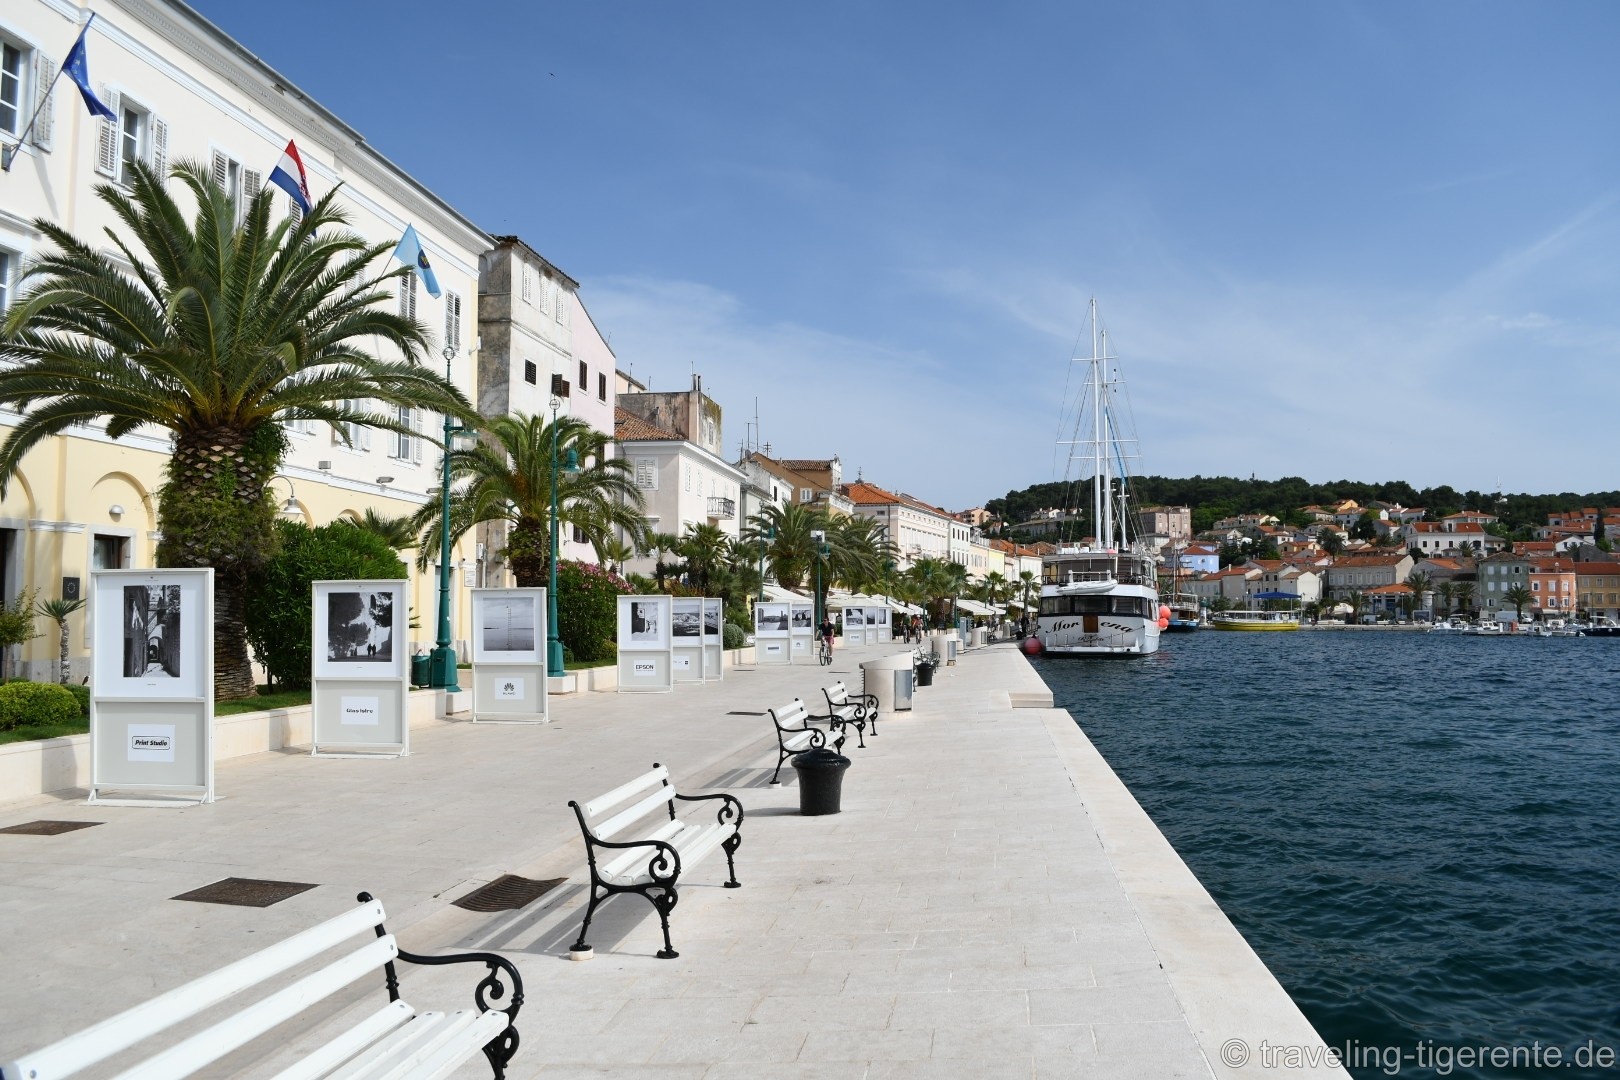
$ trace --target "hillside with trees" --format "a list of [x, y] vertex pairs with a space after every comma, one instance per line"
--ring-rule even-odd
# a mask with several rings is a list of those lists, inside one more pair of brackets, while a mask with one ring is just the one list
[[[1448, 485], [1419, 489], [1404, 481], [1373, 483], [1345, 480], [1313, 484], [1297, 476], [1272, 480], [1193, 476], [1189, 478], [1146, 476], [1132, 479], [1133, 501], [1136, 508], [1158, 505], [1183, 505], [1191, 507], [1194, 531], [1208, 530], [1217, 519], [1244, 513], [1267, 513], [1293, 525], [1307, 524], [1299, 508], [1351, 499], [1363, 505], [1375, 500], [1422, 508], [1434, 519], [1466, 509], [1492, 513], [1501, 518], [1505, 533], [1545, 524], [1547, 513], [1584, 507], [1620, 506], [1620, 491], [1543, 494], [1502, 494], [1456, 489]], [[1089, 509], [1091, 501], [1089, 480], [1039, 484], [987, 501], [984, 508], [1010, 526], [1026, 521], [1045, 508]]]

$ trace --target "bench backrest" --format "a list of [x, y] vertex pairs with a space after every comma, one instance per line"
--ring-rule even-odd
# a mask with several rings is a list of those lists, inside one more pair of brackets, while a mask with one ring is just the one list
[[181, 986], [0, 1068], [5, 1080], [61, 1080], [195, 1016], [237, 994], [269, 980], [363, 933], [366, 942], [333, 960], [329, 965], [243, 1008], [223, 1020], [144, 1061], [120, 1076], [132, 1078], [185, 1076], [221, 1058], [368, 973], [379, 970], [399, 956], [393, 935], [376, 936], [385, 916], [381, 903], [372, 899], [346, 913]]
[[779, 730], [800, 730], [808, 724], [808, 712], [801, 699], [796, 699], [788, 705], [768, 710]]
[[839, 680], [829, 688], [822, 689], [830, 705], [835, 706], [841, 706], [849, 703], [846, 685], [843, 680]]
[[668, 768], [655, 763], [653, 769], [621, 786], [582, 804], [571, 803], [579, 814], [583, 825], [591, 835], [601, 840], [610, 840], [661, 806], [668, 814], [673, 805], [674, 790], [669, 781]]

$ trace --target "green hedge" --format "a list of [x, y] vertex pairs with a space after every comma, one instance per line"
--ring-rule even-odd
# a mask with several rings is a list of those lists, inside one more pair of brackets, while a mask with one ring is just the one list
[[632, 591], [629, 585], [619, 576], [592, 564], [562, 561], [558, 565], [558, 635], [572, 659], [584, 663], [616, 657], [617, 598]]
[[91, 692], [89, 686], [73, 684], [65, 688], [72, 693], [78, 703], [82, 717], [89, 717]]
[[[304, 689], [310, 686], [312, 622], [311, 583], [320, 580], [388, 580], [406, 578], [406, 566], [383, 539], [365, 530], [338, 522], [313, 529], [300, 522], [276, 521], [280, 552], [250, 581], [247, 602], [247, 638], [259, 663], [264, 667], [271, 685], [279, 689]], [[395, 613], [396, 632], [403, 632], [408, 620]]]
[[728, 650], [739, 649], [745, 647], [747, 643], [747, 636], [743, 629], [736, 624], [728, 622], [723, 627], [722, 639], [724, 648]]
[[25, 682], [10, 682], [0, 687], [0, 731], [22, 726], [68, 724], [81, 718], [79, 702], [68, 688], [59, 685]]

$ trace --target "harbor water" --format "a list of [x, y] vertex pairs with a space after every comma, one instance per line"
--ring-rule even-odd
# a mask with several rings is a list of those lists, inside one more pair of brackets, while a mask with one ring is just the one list
[[1160, 651], [1148, 657], [1036, 661], [1040, 674], [1225, 911], [1355, 1076], [1509, 1077], [1551, 1075], [1620, 1077], [1620, 1018], [1620, 640], [1473, 638], [1391, 632], [1203, 633], [1165, 637]]

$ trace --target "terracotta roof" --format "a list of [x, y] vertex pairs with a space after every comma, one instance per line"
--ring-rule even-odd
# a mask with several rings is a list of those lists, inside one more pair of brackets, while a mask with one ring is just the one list
[[1577, 565], [1573, 560], [1553, 558], [1532, 557], [1530, 573], [1567, 573], [1575, 571]]
[[1363, 595], [1371, 595], [1384, 594], [1388, 595], [1403, 594], [1410, 594], [1412, 591], [1411, 587], [1405, 584], [1390, 584], [1367, 588], [1363, 591]]
[[615, 438], [619, 441], [684, 441], [681, 435], [660, 428], [631, 413], [622, 407], [615, 406]]
[[1341, 557], [1333, 564], [1335, 568], [1352, 567], [1373, 567], [1392, 566], [1398, 564], [1402, 559], [1409, 558], [1404, 554], [1398, 555], [1361, 555]]
[[902, 502], [901, 498], [868, 482], [859, 481], [849, 484], [839, 485], [840, 492], [857, 505], [897, 504]]
[[1620, 575], [1620, 562], [1587, 562], [1576, 564], [1577, 576]]
[[830, 467], [830, 459], [779, 459], [782, 466], [797, 472], [825, 470]]

